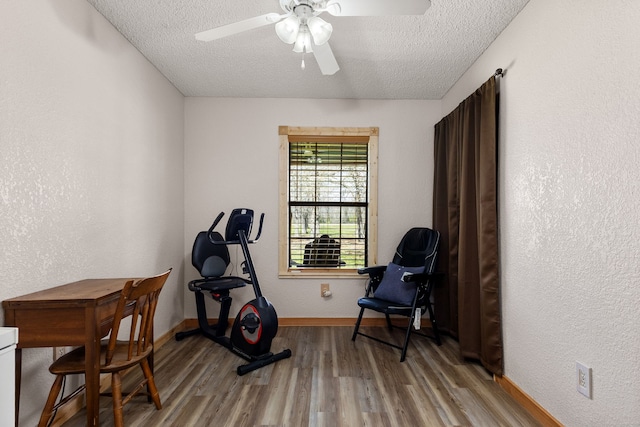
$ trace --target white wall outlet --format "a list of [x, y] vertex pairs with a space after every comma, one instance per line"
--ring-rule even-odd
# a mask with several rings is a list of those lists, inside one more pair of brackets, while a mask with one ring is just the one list
[[330, 287], [328, 283], [322, 283], [321, 286], [321, 297], [326, 298], [330, 297], [332, 294]]
[[577, 387], [577, 391], [590, 399], [592, 398], [592, 370], [588, 367], [579, 362], [576, 362]]

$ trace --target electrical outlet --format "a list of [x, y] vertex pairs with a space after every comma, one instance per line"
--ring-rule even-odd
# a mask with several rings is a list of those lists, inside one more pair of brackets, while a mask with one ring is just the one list
[[321, 297], [327, 297], [331, 296], [331, 292], [330, 287], [328, 283], [322, 283], [321, 286]]
[[592, 398], [591, 394], [592, 390], [592, 370], [588, 367], [579, 362], [576, 362], [577, 387], [577, 391], [585, 396], [590, 399]]

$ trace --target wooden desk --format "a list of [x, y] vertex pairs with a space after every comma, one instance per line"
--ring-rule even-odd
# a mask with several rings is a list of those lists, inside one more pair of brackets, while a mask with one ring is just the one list
[[14, 326], [19, 328], [19, 341], [16, 353], [16, 427], [18, 423], [18, 414], [20, 395], [21, 369], [21, 348], [65, 346], [86, 346], [86, 388], [87, 426], [99, 426], [99, 396], [100, 378], [99, 369], [100, 341], [109, 331], [110, 325], [122, 288], [128, 279], [118, 278], [116, 279], [89, 279], [71, 283], [3, 301], [5, 320], [5, 326]]

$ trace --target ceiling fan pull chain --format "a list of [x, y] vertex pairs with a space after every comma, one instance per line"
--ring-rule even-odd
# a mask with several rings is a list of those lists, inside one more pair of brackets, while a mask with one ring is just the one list
[[305, 53], [303, 50], [302, 55], [301, 69], [304, 70], [305, 70], [305, 62], [304, 57]]

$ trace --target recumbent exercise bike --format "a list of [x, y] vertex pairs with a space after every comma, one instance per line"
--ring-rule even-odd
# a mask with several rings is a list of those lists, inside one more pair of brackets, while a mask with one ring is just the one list
[[[199, 327], [193, 330], [176, 333], [175, 337], [178, 341], [195, 334], [201, 334], [228, 349], [250, 363], [237, 367], [237, 374], [242, 375], [291, 356], [291, 350], [287, 349], [275, 354], [270, 351], [271, 343], [277, 332], [278, 326], [277, 314], [273, 306], [262, 294], [249, 250], [248, 245], [257, 241], [261, 234], [265, 214], [261, 214], [258, 232], [254, 240], [249, 240], [253, 219], [253, 209], [234, 209], [229, 217], [224, 238], [214, 230], [224, 215], [224, 211], [219, 214], [207, 232], [202, 231], [197, 235], [192, 252], [192, 263], [203, 278], [190, 281], [188, 287], [195, 295]], [[236, 317], [229, 337], [225, 336], [228, 325], [228, 318], [232, 300], [229, 290], [246, 286], [248, 284], [252, 285], [256, 298], [243, 305]], [[223, 276], [230, 262], [228, 245], [240, 244], [245, 259], [242, 263], [243, 273], [248, 273], [249, 278], [233, 276]], [[204, 296], [207, 292], [214, 300], [220, 303], [220, 311], [217, 324], [208, 323]]]

